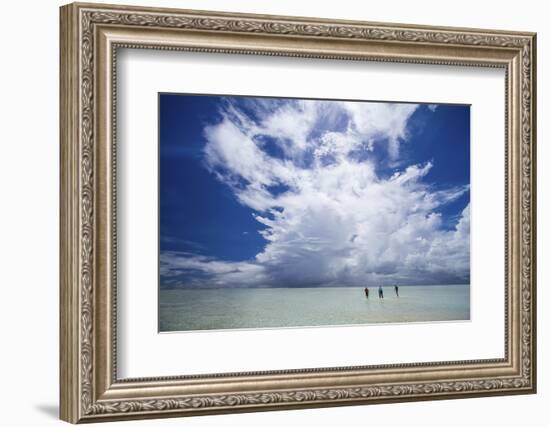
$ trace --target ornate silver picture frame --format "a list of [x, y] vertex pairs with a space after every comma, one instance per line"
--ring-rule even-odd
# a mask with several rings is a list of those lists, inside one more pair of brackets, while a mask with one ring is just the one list
[[[345, 21], [76, 3], [61, 7], [60, 118], [61, 155], [60, 284], [60, 418], [72, 423], [269, 410], [531, 393], [536, 392], [536, 181], [535, 158], [536, 122], [536, 37], [534, 33]], [[120, 378], [117, 374], [117, 260], [117, 127], [117, 52], [122, 49], [140, 49], [307, 58], [398, 63], [501, 68], [506, 73], [502, 96], [505, 100], [504, 181], [504, 277], [504, 349], [502, 358], [395, 364], [323, 367], [166, 377]]]

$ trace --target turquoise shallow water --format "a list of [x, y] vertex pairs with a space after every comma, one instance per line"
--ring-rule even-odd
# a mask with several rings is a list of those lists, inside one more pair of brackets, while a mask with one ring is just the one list
[[365, 298], [363, 288], [351, 287], [313, 288], [229, 289], [161, 289], [159, 295], [159, 328], [161, 332], [199, 330], [293, 327], [368, 324], [377, 323], [470, 320], [470, 285], [442, 285], [440, 286], [403, 286], [399, 288], [400, 297], [396, 297], [393, 287], [383, 287], [385, 299], [379, 299], [376, 287], [370, 288], [370, 299]]

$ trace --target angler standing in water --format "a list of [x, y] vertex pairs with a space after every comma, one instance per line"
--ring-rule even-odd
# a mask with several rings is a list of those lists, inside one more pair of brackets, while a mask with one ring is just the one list
[[364, 290], [366, 298], [367, 300], [369, 297], [369, 291], [367, 287], [365, 287]]
[[399, 297], [399, 289], [397, 285], [394, 286], [395, 292], [397, 297]]
[[379, 300], [380, 298], [383, 299], [384, 297], [383, 290], [381, 286], [379, 286], [378, 292]]

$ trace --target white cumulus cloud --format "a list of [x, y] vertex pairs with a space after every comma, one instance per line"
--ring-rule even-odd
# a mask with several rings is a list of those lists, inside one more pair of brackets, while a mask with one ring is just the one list
[[242, 205], [253, 210], [255, 219], [265, 227], [261, 232], [266, 245], [251, 261], [231, 262], [185, 253], [166, 252], [161, 254], [161, 273], [164, 279], [177, 281], [182, 272], [186, 274], [186, 286], [333, 286], [429, 283], [462, 283], [469, 281], [469, 204], [462, 212], [454, 226], [445, 225], [440, 209], [469, 191], [469, 186], [437, 188], [424, 181], [433, 166], [431, 161], [399, 167], [390, 177], [379, 172], [379, 163], [384, 160], [393, 166], [399, 158], [401, 145], [408, 142], [407, 126], [418, 105], [411, 104], [292, 100], [248, 99], [224, 103], [220, 108], [220, 120], [205, 127], [204, 165], [221, 181]]

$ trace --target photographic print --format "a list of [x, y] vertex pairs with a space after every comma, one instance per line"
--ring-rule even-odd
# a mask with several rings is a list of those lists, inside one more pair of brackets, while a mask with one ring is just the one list
[[353, 325], [470, 320], [470, 105], [238, 96], [197, 94], [159, 93], [159, 332]]
[[[160, 418], [537, 393], [536, 147], [537, 34], [533, 32], [387, 23], [114, 5], [72, 3], [59, 9], [60, 217], [59, 259], [60, 419], [74, 423]], [[223, 349], [222, 357], [212, 357], [213, 349]]]

